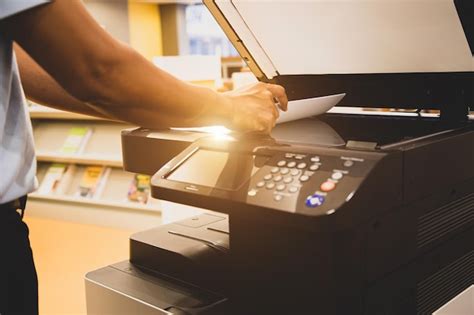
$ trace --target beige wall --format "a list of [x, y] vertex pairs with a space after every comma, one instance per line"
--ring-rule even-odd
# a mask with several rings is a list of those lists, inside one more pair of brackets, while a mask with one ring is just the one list
[[128, 19], [128, 0], [83, 0], [86, 7], [98, 22], [100, 24], [113, 36], [123, 42], [130, 43], [130, 35]]
[[113, 36], [123, 42], [129, 44], [148, 59], [152, 59], [153, 56], [159, 56], [163, 54], [162, 35], [162, 26], [159, 5], [155, 3], [147, 3], [130, 0], [83, 0], [86, 7], [96, 20]]
[[157, 4], [149, 3], [140, 3], [129, 1], [128, 8], [128, 21], [130, 33], [130, 44], [150, 61], [155, 56], [159, 56], [163, 54], [162, 35], [162, 25], [159, 7]]

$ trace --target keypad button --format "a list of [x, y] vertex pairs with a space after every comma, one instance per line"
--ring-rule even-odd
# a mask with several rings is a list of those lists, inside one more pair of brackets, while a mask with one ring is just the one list
[[304, 175], [310, 176], [311, 177], [314, 173], [315, 172], [309, 171], [304, 171]]
[[269, 190], [274, 188], [275, 187], [275, 183], [271, 182], [268, 182], [265, 187], [267, 188], [265, 189], [269, 189]]
[[352, 167], [354, 164], [354, 162], [350, 160], [347, 160], [342, 164], [346, 167]]
[[286, 186], [287, 185], [282, 184], [280, 184], [276, 186], [276, 190], [278, 191], [282, 191], [285, 190]]
[[265, 182], [261, 181], [256, 184], [256, 185], [259, 189], [260, 188], [265, 186]]
[[291, 193], [294, 193], [298, 191], [298, 187], [296, 186], [293, 186], [289, 187], [288, 191]]
[[284, 183], [288, 184], [292, 182], [293, 180], [293, 178], [291, 177], [285, 177], [283, 181]]
[[248, 191], [248, 196], [252, 196], [250, 197], [256, 196], [257, 192], [257, 190], [253, 189], [252, 189]]
[[280, 169], [278, 167], [274, 167], [271, 169], [271, 173], [276, 174], [274, 173], [278, 173]]
[[275, 195], [274, 198], [275, 202], [276, 200], [277, 202], [282, 200], [283, 198], [283, 196], [281, 195]]
[[320, 160], [321, 159], [317, 156], [313, 156], [312, 158], [311, 156], [311, 162], [319, 162]]
[[308, 196], [308, 197], [306, 200], [306, 206], [314, 208], [320, 206], [324, 203], [325, 199], [324, 196], [322, 196], [317, 194], [315, 195]]
[[295, 156], [295, 158], [296, 160], [300, 160], [304, 159], [305, 155], [304, 155], [299, 154]]
[[322, 183], [320, 187], [321, 190], [325, 192], [328, 192], [333, 190], [336, 186], [337, 185], [333, 182], [331, 181], [327, 181], [323, 183]]
[[309, 167], [309, 168], [311, 171], [315, 171], [319, 169], [319, 165], [318, 164], [314, 164]]
[[268, 174], [264, 176], [264, 180], [269, 181], [267, 180], [271, 180], [273, 176], [270, 174]]
[[296, 169], [292, 169], [290, 172], [290, 173], [292, 176], [296, 176], [300, 174], [300, 171]]
[[296, 162], [292, 161], [290, 162], [286, 165], [290, 168], [292, 168], [296, 166]]
[[276, 176], [272, 179], [276, 182], [278, 182], [282, 180], [284, 178], [282, 176], [278, 175]]
[[334, 172], [331, 177], [331, 178], [335, 180], [339, 180], [343, 178], [343, 174], [340, 172]]
[[288, 174], [289, 173], [289, 169], [287, 168], [282, 168], [280, 171], [281, 174], [284, 175]]
[[284, 160], [279, 161], [277, 164], [279, 167], [282, 167], [286, 165], [286, 161]]
[[285, 158], [290, 159], [294, 157], [296, 155], [292, 153], [285, 153]]
[[306, 168], [307, 164], [305, 163], [299, 163], [297, 166], [298, 169], [302, 169]]
[[305, 175], [302, 175], [299, 180], [302, 182], [305, 182], [309, 180], [309, 176]]

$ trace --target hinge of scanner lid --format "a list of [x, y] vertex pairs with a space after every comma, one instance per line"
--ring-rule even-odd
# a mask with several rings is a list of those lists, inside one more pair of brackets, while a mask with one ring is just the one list
[[357, 141], [353, 140], [349, 140], [348, 142], [347, 140], [346, 148], [362, 150], [375, 150], [377, 146], [377, 143], [375, 142]]

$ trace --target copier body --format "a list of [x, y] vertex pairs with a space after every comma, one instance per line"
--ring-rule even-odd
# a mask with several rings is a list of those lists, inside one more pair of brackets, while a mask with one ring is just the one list
[[[114, 280], [128, 275], [140, 283], [153, 282], [158, 295], [155, 300], [140, 293], [141, 284], [136, 286], [134, 301], [143, 301], [166, 314], [286, 314], [294, 312], [305, 314], [423, 314], [434, 311], [473, 283], [474, 167], [474, 124], [467, 115], [472, 99], [472, 66], [448, 65], [442, 71], [393, 73], [386, 69], [379, 73], [340, 73], [330, 74], [286, 73], [285, 54], [269, 50], [274, 40], [262, 27], [269, 18], [253, 14], [261, 8], [259, 2], [233, 1], [204, 1], [260, 81], [283, 84], [292, 99], [348, 92], [342, 105], [442, 110], [440, 114], [349, 114], [337, 111], [320, 116], [278, 125], [270, 136], [232, 134], [217, 136], [196, 132], [138, 129], [123, 131], [122, 136], [124, 166], [128, 170], [152, 175], [152, 196], [157, 198], [213, 211], [196, 217], [132, 235], [130, 241], [130, 265], [106, 267], [87, 276], [89, 288], [98, 283], [114, 286], [114, 291], [133, 295], [125, 283]], [[433, 16], [445, 9], [452, 13], [455, 4], [463, 23], [460, 3], [438, 2], [429, 13]], [[288, 13], [299, 12], [303, 21], [306, 13], [298, 4], [282, 1], [274, 6], [284, 6]], [[173, 299], [162, 288], [193, 298], [191, 303], [184, 297]], [[307, 12], [319, 12], [321, 3], [307, 4]], [[461, 24], [453, 23], [453, 29], [462, 30]], [[464, 48], [468, 49], [468, 41], [464, 37]]]

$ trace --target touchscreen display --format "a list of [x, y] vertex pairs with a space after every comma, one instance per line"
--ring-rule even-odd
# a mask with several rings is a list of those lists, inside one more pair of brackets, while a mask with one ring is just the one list
[[167, 177], [167, 179], [175, 181], [227, 190], [236, 190], [250, 178], [268, 159], [268, 157], [256, 156], [249, 154], [240, 153], [215, 151], [199, 149]]

